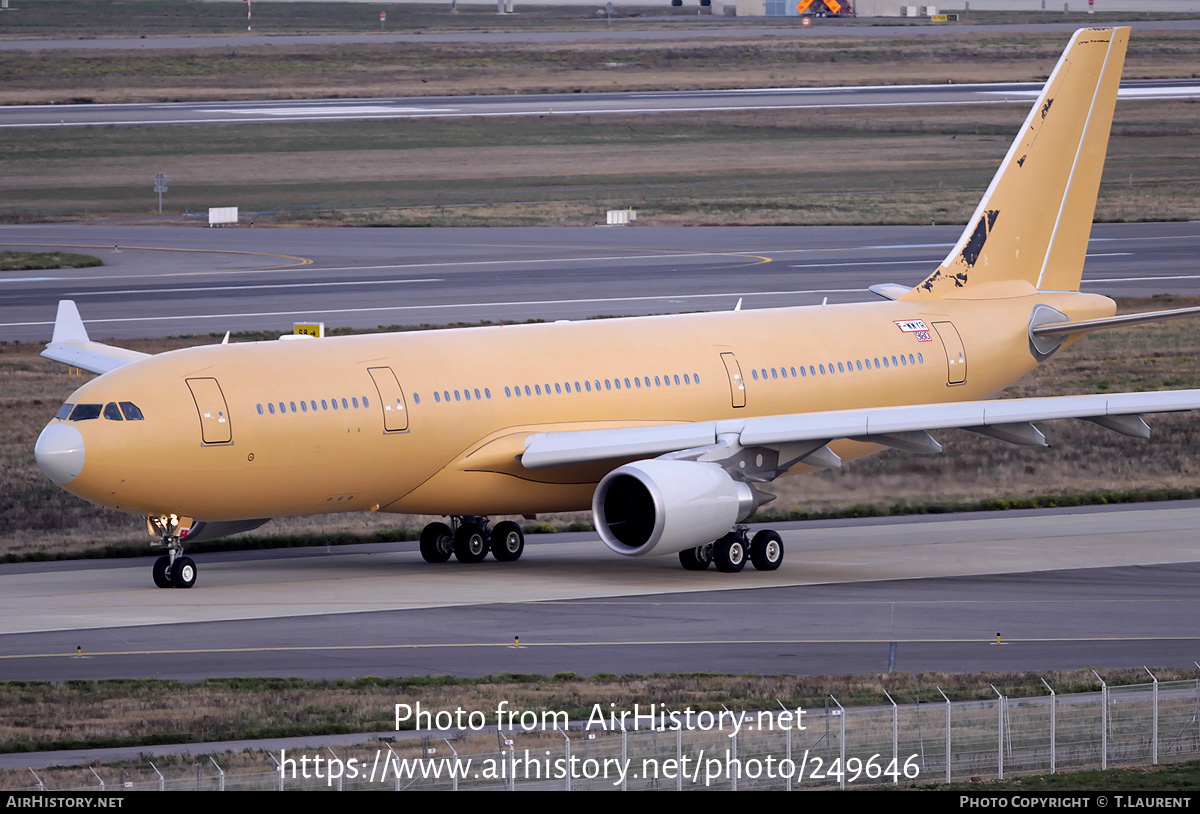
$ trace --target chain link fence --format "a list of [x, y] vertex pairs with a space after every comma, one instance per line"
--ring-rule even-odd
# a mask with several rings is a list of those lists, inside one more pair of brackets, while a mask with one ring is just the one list
[[486, 734], [453, 741], [429, 736], [335, 750], [314, 748], [267, 754], [276, 768], [224, 771], [215, 757], [201, 758], [187, 775], [166, 777], [150, 764], [157, 778], [129, 780], [115, 769], [92, 768], [97, 783], [62, 789], [40, 779], [25, 791], [434, 790], [763, 790], [945, 782], [1172, 761], [1200, 756], [1200, 680], [1155, 681], [1092, 692], [1028, 697], [952, 702], [944, 697], [934, 702], [843, 708], [834, 698], [822, 709], [687, 714], [658, 707], [656, 719], [645, 716], [623, 731], [536, 730]]

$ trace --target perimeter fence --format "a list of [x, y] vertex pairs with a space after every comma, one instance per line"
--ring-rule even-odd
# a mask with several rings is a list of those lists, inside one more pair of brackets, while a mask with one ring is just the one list
[[[952, 702], [943, 695], [939, 702], [843, 708], [834, 698], [822, 709], [697, 713], [654, 705], [637, 710], [643, 717], [626, 721], [625, 729], [493, 731], [452, 739], [428, 735], [334, 749], [321, 747], [258, 753], [253, 766], [225, 771], [218, 762], [247, 756], [202, 756], [187, 770], [173, 768], [171, 778], [154, 769], [91, 767], [96, 782], [62, 788], [32, 772], [39, 784], [22, 790], [80, 791], [385, 790], [785, 790], [889, 784], [937, 783], [1194, 759], [1200, 752], [1200, 679], [1105, 687], [1100, 692], [1059, 694], [1031, 697]], [[264, 753], [274, 770], [262, 771]]]

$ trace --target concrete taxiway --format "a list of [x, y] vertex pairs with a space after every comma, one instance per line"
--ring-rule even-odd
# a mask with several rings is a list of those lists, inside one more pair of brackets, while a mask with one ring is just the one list
[[148, 561], [0, 565], [0, 671], [9, 678], [50, 679], [154, 676], [193, 679], [216, 675], [296, 675], [308, 677], [562, 671], [632, 673], [680, 670], [816, 674], [885, 669], [890, 643], [897, 642], [899, 670], [1066, 669], [1088, 666], [1189, 665], [1200, 653], [1200, 552], [1200, 501], [1175, 504], [782, 524], [788, 559], [776, 573], [684, 572], [673, 558], [620, 558], [586, 534], [532, 538], [520, 563], [428, 566], [409, 544], [201, 556], [198, 586], [188, 591], [153, 589]]
[[[380, 33], [312, 35], [273, 35], [262, 31], [237, 35], [182, 37], [0, 40], [0, 51], [67, 51], [180, 49], [239, 46], [309, 46], [359, 44], [449, 43], [527, 43], [653, 41], [779, 37], [806, 38], [856, 38], [935, 37], [954, 38], [969, 34], [1070, 33], [1083, 26], [1077, 22], [1039, 22], [989, 25], [959, 24], [950, 26], [937, 24], [821, 25], [802, 27], [797, 16], [791, 24], [778, 27], [751, 27], [727, 26], [715, 21], [708, 24], [672, 29], [626, 29], [618, 20], [617, 28], [580, 31], [516, 31], [482, 32], [475, 31], [399, 34]], [[1105, 27], [1128, 26], [1136, 30], [1157, 30], [1190, 31], [1200, 29], [1200, 19], [1105, 21]]]
[[[916, 284], [938, 265], [960, 235], [961, 225], [917, 227], [556, 228], [368, 229], [348, 228], [224, 229], [73, 224], [0, 227], [0, 249], [45, 251], [53, 247], [99, 255], [105, 267], [0, 274], [0, 341], [48, 341], [58, 300], [74, 298], [93, 338], [125, 338], [264, 329], [289, 332], [294, 321], [322, 320], [330, 327], [374, 328], [381, 325], [585, 318], [598, 315], [634, 315], [734, 308], [740, 298], [745, 309], [874, 300], [867, 287], [877, 283]], [[1184, 223], [1099, 224], [1094, 228], [1084, 275], [1084, 290], [1114, 296], [1200, 293], [1200, 275], [1194, 260], [1200, 253], [1200, 224]]]
[[[1040, 83], [995, 83], [988, 84], [799, 88], [761, 88], [722, 90], [490, 96], [410, 97], [324, 100], [310, 99], [160, 103], [0, 106], [0, 130], [121, 125], [195, 125], [485, 117], [650, 114], [775, 110], [838, 109], [989, 104], [1030, 104], [1043, 89]], [[1133, 80], [1123, 83], [1117, 98], [1123, 101], [1200, 99], [1200, 79], [1172, 79], [1168, 80]]]

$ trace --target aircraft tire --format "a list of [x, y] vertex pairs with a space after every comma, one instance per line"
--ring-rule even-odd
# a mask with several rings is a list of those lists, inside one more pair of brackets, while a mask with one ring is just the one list
[[496, 560], [504, 562], [516, 561], [521, 557], [524, 547], [524, 537], [522, 529], [517, 523], [510, 521], [503, 521], [495, 526], [491, 532], [490, 547]]
[[197, 577], [197, 570], [196, 565], [192, 559], [188, 557], [180, 557], [176, 559], [173, 569], [171, 572], [171, 581], [174, 587], [183, 589], [190, 588], [194, 585]]
[[783, 543], [779, 534], [772, 530], [764, 530], [757, 533], [752, 539], [750, 549], [750, 559], [756, 569], [762, 571], [775, 571], [783, 561], [784, 551]]
[[459, 526], [454, 538], [454, 554], [457, 560], [462, 563], [478, 563], [485, 559], [489, 550], [488, 540], [483, 528], [473, 523], [465, 523]]
[[420, 552], [424, 560], [429, 563], [443, 563], [449, 560], [454, 551], [453, 537], [450, 527], [444, 523], [436, 522], [427, 525], [422, 531], [420, 537]]
[[731, 532], [718, 540], [713, 545], [713, 560], [718, 570], [725, 573], [734, 573], [739, 572], [744, 568], [746, 561], [746, 547], [744, 539], [741, 535], [735, 532]]
[[158, 558], [153, 565], [153, 580], [155, 585], [159, 588], [170, 588], [174, 586], [168, 571], [170, 566], [170, 557], [165, 555]]
[[713, 552], [710, 543], [699, 547], [682, 550], [678, 554], [681, 566], [686, 570], [693, 571], [705, 571], [713, 561]]

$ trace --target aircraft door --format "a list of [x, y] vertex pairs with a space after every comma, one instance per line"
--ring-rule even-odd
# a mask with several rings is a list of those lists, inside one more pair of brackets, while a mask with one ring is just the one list
[[408, 421], [405, 401], [403, 392], [393, 371], [390, 367], [373, 367], [367, 369], [373, 380], [380, 398], [383, 415], [385, 431], [390, 432], [404, 431], [408, 429]]
[[215, 378], [194, 378], [186, 380], [198, 411], [203, 442], [207, 444], [225, 444], [231, 442], [231, 426], [227, 405], [219, 384]]
[[721, 357], [727, 371], [731, 392], [732, 407], [737, 408], [746, 407], [746, 390], [739, 364], [733, 352], [722, 352]]
[[964, 345], [958, 332], [951, 322], [945, 321], [943, 322], [934, 322], [933, 326], [940, 338], [944, 347], [948, 366], [947, 381], [949, 386], [965, 384], [967, 373]]

